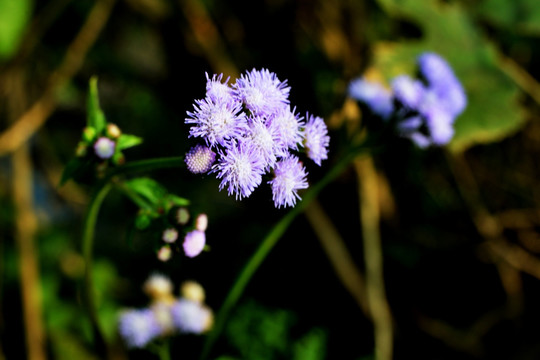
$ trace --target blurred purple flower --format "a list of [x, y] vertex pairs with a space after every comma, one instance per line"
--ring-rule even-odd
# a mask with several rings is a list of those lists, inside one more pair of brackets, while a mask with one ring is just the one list
[[200, 334], [209, 329], [212, 323], [212, 313], [209, 309], [198, 302], [182, 298], [173, 304], [171, 308], [172, 318], [175, 326], [180, 333], [185, 333]]
[[115, 149], [116, 145], [114, 141], [106, 137], [100, 137], [94, 144], [94, 149], [95, 153], [99, 158], [104, 159], [108, 159], [112, 157], [115, 151]]
[[380, 116], [384, 119], [388, 119], [394, 110], [394, 107], [391, 93], [379, 83], [370, 81], [362, 77], [349, 82], [348, 93], [350, 97], [365, 104], [375, 114]]
[[140, 310], [128, 310], [122, 313], [119, 318], [119, 332], [128, 347], [132, 347], [141, 348], [147, 345], [153, 339], [161, 335], [162, 329], [155, 317], [153, 311], [149, 309], [142, 309]]
[[198, 256], [202, 251], [206, 243], [205, 231], [196, 230], [192, 230], [186, 234], [185, 239], [184, 237], [183, 247], [185, 255], [191, 258]]

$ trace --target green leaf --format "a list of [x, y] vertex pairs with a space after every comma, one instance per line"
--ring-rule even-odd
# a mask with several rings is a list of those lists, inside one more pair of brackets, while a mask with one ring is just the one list
[[89, 91], [87, 101], [87, 126], [94, 128], [98, 134], [101, 134], [104, 130], [106, 126], [106, 121], [105, 116], [103, 112], [100, 107], [99, 100], [97, 84], [97, 77], [93, 76], [90, 80], [89, 85]]
[[18, 47], [22, 36], [30, 18], [32, 13], [33, 3], [31, 0], [0, 0], [0, 60], [5, 60], [12, 56]]
[[455, 124], [455, 135], [448, 148], [453, 151], [462, 151], [475, 144], [497, 141], [521, 128], [525, 121], [523, 111], [518, 103], [518, 99], [521, 93], [515, 83], [508, 78], [499, 67], [496, 52], [482, 36], [469, 17], [458, 4], [435, 1], [401, 0], [379, 0], [380, 5], [388, 12], [394, 16], [407, 19], [417, 24], [423, 31], [423, 37], [419, 40], [414, 40], [397, 43], [379, 43], [374, 50], [374, 65], [388, 80], [397, 75], [405, 72], [413, 75], [416, 57], [421, 53], [427, 51], [437, 52], [448, 61], [463, 84], [468, 98], [468, 105], [463, 114], [458, 117]]
[[166, 197], [166, 201], [172, 203], [172, 205], [181, 206], [187, 206], [191, 203], [190, 202], [189, 200], [178, 196], [173, 194], [168, 194]]
[[153, 207], [158, 207], [167, 193], [164, 187], [154, 180], [146, 177], [140, 177], [125, 181], [124, 185], [132, 191], [147, 200]]
[[540, 8], [538, 5], [538, 0], [485, 0], [472, 2], [474, 6], [473, 11], [481, 18], [488, 21], [493, 25], [509, 29], [510, 31], [514, 31], [530, 35], [540, 36]]
[[123, 134], [118, 137], [116, 145], [116, 149], [120, 151], [121, 150], [135, 146], [140, 144], [144, 141], [143, 140], [142, 138], [134, 135]]

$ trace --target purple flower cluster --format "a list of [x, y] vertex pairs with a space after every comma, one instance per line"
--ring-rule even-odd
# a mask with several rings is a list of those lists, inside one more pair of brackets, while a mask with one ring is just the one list
[[395, 121], [397, 130], [400, 135], [411, 139], [418, 147], [425, 148], [432, 145], [445, 145], [451, 140], [454, 134], [453, 125], [457, 116], [463, 112], [467, 103], [465, 91], [449, 65], [443, 58], [434, 53], [423, 53], [418, 57], [417, 62], [421, 79], [415, 79], [405, 75], [398, 76], [391, 81], [391, 92], [378, 83], [371, 82], [363, 78], [353, 80], [349, 86], [349, 96], [367, 105], [373, 113], [386, 120], [391, 118]]
[[329, 142], [328, 130], [322, 118], [307, 114], [305, 120], [291, 107], [288, 99], [290, 90], [287, 81], [280, 81], [275, 74], [266, 69], [258, 70], [254, 69], [243, 74], [232, 86], [228, 84], [229, 78], [223, 80], [223, 75], [206, 76], [206, 98], [195, 101], [193, 112], [187, 112], [186, 124], [191, 124], [189, 136], [202, 139], [206, 145], [198, 144], [186, 154], [186, 164], [192, 173], [215, 173], [220, 182], [219, 190], [226, 189], [229, 195], [234, 195], [237, 200], [248, 197], [263, 181], [263, 176], [268, 173], [273, 174], [272, 180], [268, 181], [272, 188], [275, 207], [294, 206], [299, 197], [297, 191], [308, 187], [306, 178], [307, 173], [301, 161], [292, 152], [303, 150], [311, 160], [320, 166], [322, 160], [327, 159]]
[[150, 306], [140, 309], [125, 310], [120, 314], [118, 322], [118, 331], [128, 347], [133, 348], [142, 348], [155, 339], [174, 334], [203, 334], [213, 326], [213, 312], [204, 302], [204, 289], [198, 284], [194, 282], [187, 282], [182, 286], [181, 297], [175, 298], [172, 294], [172, 285], [169, 279], [161, 275], [153, 275], [145, 283], [144, 290], [152, 299]]

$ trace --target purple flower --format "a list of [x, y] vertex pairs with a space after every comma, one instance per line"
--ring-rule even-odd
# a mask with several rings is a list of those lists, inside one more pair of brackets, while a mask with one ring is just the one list
[[186, 256], [191, 258], [195, 257], [201, 253], [206, 243], [205, 231], [196, 230], [192, 230], [186, 234], [183, 244], [183, 248]]
[[448, 63], [440, 56], [434, 53], [427, 52], [420, 55], [417, 60], [420, 72], [422, 76], [437, 95], [439, 99], [440, 104], [444, 107], [446, 111], [454, 116], [458, 115], [465, 109], [467, 102], [466, 94], [461, 84]]
[[292, 207], [300, 197], [297, 192], [300, 189], [304, 189], [308, 187], [308, 184], [306, 178], [307, 175], [304, 168], [296, 156], [290, 155], [278, 161], [274, 169], [274, 178], [268, 182], [271, 186], [273, 195], [273, 199], [275, 207], [288, 206]]
[[290, 89], [287, 85], [287, 80], [282, 82], [277, 78], [276, 74], [266, 69], [258, 70], [254, 69], [252, 71], [242, 75], [233, 86], [236, 95], [254, 115], [269, 116], [285, 105], [289, 103], [288, 97]]
[[304, 128], [304, 147], [306, 148], [308, 157], [314, 161], [317, 165], [321, 166], [321, 161], [327, 159], [328, 155], [329, 137], [326, 125], [323, 119], [319, 117], [316, 117], [308, 113], [306, 114], [307, 122]]
[[142, 309], [140, 310], [128, 310], [121, 314], [119, 320], [119, 332], [128, 347], [132, 347], [141, 348], [147, 345], [153, 339], [161, 335], [162, 329], [155, 317], [153, 311], [149, 309]]
[[405, 107], [410, 110], [416, 110], [421, 101], [424, 94], [424, 88], [421, 82], [413, 79], [406, 75], [402, 75], [393, 79], [392, 84], [392, 88], [395, 98]]
[[260, 117], [255, 117], [250, 119], [249, 124], [249, 129], [244, 137], [241, 141], [246, 142], [256, 150], [266, 165], [265, 168], [273, 167], [276, 161], [276, 156], [279, 150], [279, 133], [277, 127], [266, 127], [264, 120]]
[[194, 107], [196, 112], [187, 112], [189, 117], [185, 119], [185, 124], [194, 124], [190, 129], [189, 137], [202, 137], [210, 147], [218, 145], [226, 146], [230, 140], [239, 137], [245, 132], [247, 125], [244, 112], [241, 112], [242, 107], [240, 102], [215, 100], [210, 98], [202, 100], [196, 100]]
[[443, 109], [439, 108], [433, 108], [426, 116], [426, 123], [429, 130], [431, 141], [436, 145], [444, 145], [450, 142], [454, 134], [453, 126], [453, 116], [447, 112]]
[[102, 159], [108, 159], [112, 157], [115, 151], [115, 145], [116, 145], [114, 141], [106, 137], [100, 137], [94, 144], [94, 150], [96, 155]]
[[257, 149], [247, 143], [240, 143], [227, 149], [226, 154], [220, 154], [221, 157], [213, 167], [211, 172], [217, 172], [217, 178], [222, 180], [219, 187], [220, 191], [227, 186], [228, 195], [234, 194], [237, 200], [250, 196], [254, 189], [261, 183], [265, 165], [264, 159], [260, 155]]
[[349, 84], [348, 92], [349, 96], [363, 103], [370, 108], [373, 113], [380, 116], [384, 119], [388, 119], [394, 110], [393, 100], [390, 92], [379, 83], [370, 81], [363, 78], [357, 78]]
[[224, 83], [222, 83], [223, 74], [217, 75], [214, 74], [210, 80], [208, 73], [205, 73], [207, 81], [206, 86], [206, 97], [211, 99], [214, 101], [233, 102], [233, 92], [232, 88], [228, 86], [229, 77], [226, 79]]
[[303, 124], [302, 118], [295, 114], [296, 109], [291, 110], [289, 106], [281, 108], [271, 117], [267, 120], [267, 126], [271, 129], [270, 131], [276, 133], [278, 138], [278, 145], [277, 156], [284, 156], [288, 153], [288, 149], [298, 150], [298, 146], [302, 141], [302, 136], [301, 127]]
[[215, 160], [216, 154], [208, 147], [198, 144], [188, 151], [185, 156], [185, 162], [189, 171], [195, 174], [204, 173], [208, 172], [213, 164]]
[[173, 322], [175, 326], [180, 333], [185, 333], [200, 334], [208, 330], [212, 323], [213, 316], [211, 311], [206, 307], [197, 302], [182, 298], [174, 303], [171, 308]]

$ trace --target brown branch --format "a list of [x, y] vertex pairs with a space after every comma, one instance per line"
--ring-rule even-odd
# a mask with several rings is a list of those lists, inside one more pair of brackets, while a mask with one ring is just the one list
[[344, 242], [334, 225], [328, 217], [319, 203], [315, 199], [311, 204], [307, 206], [304, 212], [307, 218], [322, 246], [337, 276], [345, 288], [350, 293], [366, 316], [371, 317], [367, 301], [363, 274], [354, 263]]
[[0, 135], [0, 156], [13, 152], [23, 144], [37, 131], [41, 128], [57, 106], [56, 94], [79, 70], [90, 48], [96, 41], [99, 34], [105, 25], [110, 15], [115, 0], [97, 0], [86, 21], [73, 41], [69, 46], [62, 62], [56, 71], [52, 73], [49, 79], [47, 87], [39, 99], [12, 125]]
[[360, 212], [366, 269], [366, 286], [368, 302], [374, 324], [375, 338], [375, 360], [392, 360], [393, 346], [393, 322], [389, 304], [386, 297], [383, 270], [383, 254], [379, 228], [380, 214], [377, 175], [372, 158], [368, 156], [355, 160], [355, 168], [359, 182]]
[[218, 30], [204, 6], [203, 2], [195, 0], [179, 0], [180, 5], [190, 26], [193, 36], [200, 47], [204, 55], [216, 73], [222, 73], [233, 78], [238, 77], [238, 71], [236, 67], [227, 52], [224, 46], [224, 42]]
[[[12, 155], [12, 193], [16, 216], [15, 223], [14, 235], [19, 257], [19, 268], [22, 297], [23, 317], [26, 339], [27, 356], [29, 360], [46, 360], [44, 328], [43, 326], [40, 281], [39, 274], [38, 257], [34, 242], [35, 235], [37, 228], [37, 218], [34, 212], [33, 199], [33, 176], [32, 165], [28, 146], [24, 145], [18, 148]], [[21, 71], [12, 71], [6, 82], [6, 89], [8, 89], [9, 117], [14, 119], [23, 111], [25, 104], [24, 75]]]

